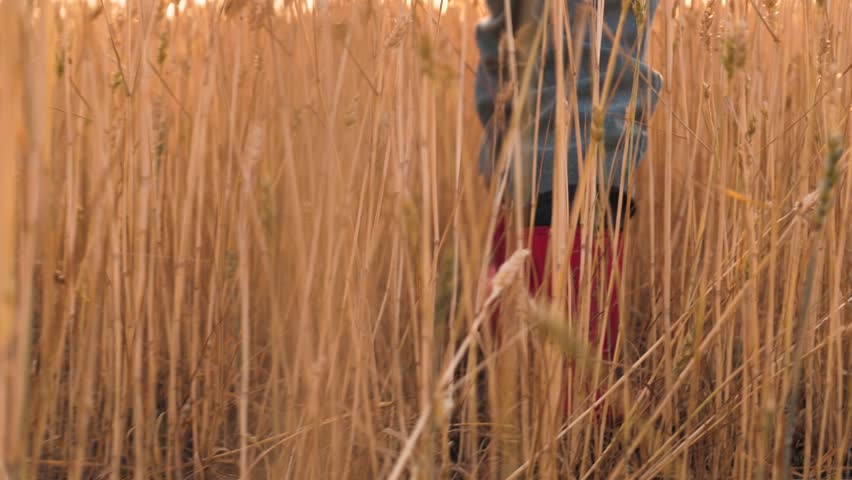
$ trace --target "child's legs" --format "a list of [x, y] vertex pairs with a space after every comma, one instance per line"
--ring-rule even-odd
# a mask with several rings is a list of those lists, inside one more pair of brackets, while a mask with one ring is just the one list
[[[592, 256], [587, 257], [587, 261], [594, 261], [592, 267], [586, 270], [592, 274], [591, 293], [589, 312], [589, 340], [596, 346], [599, 339], [599, 325], [603, 322], [603, 338], [602, 358], [606, 361], [612, 360], [617, 339], [619, 322], [619, 308], [617, 290], [614, 285], [610, 286], [610, 282], [614, 281], [612, 273], [614, 268], [621, 269], [620, 240], [620, 233], [607, 231], [603, 239], [595, 239], [591, 247]], [[529, 239], [532, 261], [532, 269], [530, 277], [530, 294], [535, 295], [546, 284], [546, 296], [551, 299], [553, 294], [546, 264], [549, 250], [551, 226], [535, 226], [531, 232], [524, 230], [525, 238]], [[582, 253], [582, 230], [578, 228], [574, 236], [570, 260], [572, 298], [572, 307], [578, 315], [580, 276]], [[619, 241], [619, 252], [613, 256], [613, 241]], [[607, 302], [608, 311], [600, 302]]]

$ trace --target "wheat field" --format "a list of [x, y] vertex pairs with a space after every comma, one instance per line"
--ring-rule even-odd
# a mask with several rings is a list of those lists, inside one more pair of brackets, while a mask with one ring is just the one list
[[[487, 281], [491, 241], [505, 183], [484, 181], [476, 168], [482, 132], [472, 100], [477, 57], [473, 25], [487, 13], [480, 2], [239, 0], [218, 4], [200, 2], [0, 0], [0, 479], [522, 478], [852, 479], [852, 324], [852, 2], [845, 0], [663, 0], [650, 26], [649, 63], [665, 77], [655, 114], [647, 119], [650, 147], [635, 175], [637, 210], [623, 227], [624, 267], [602, 291], [620, 299], [621, 331], [615, 359], [605, 363], [584, 340], [589, 316], [527, 291], [518, 209], [508, 212], [515, 255], [492, 286]], [[584, 191], [556, 223], [554, 242], [566, 242], [580, 224], [589, 240], [605, 229], [594, 205], [594, 167], [582, 177]], [[602, 267], [585, 251], [582, 279]], [[592, 289], [583, 281], [576, 301], [588, 302]], [[644, 0], [630, 0], [622, 8], [642, 10]], [[487, 325], [499, 314], [500, 335]], [[566, 124], [555, 135], [571, 138]]]

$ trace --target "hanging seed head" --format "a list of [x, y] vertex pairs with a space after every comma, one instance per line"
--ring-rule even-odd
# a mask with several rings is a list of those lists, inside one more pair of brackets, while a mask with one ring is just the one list
[[821, 80], [831, 80], [833, 67], [832, 28], [828, 22], [825, 22], [820, 34], [818, 52], [818, 71]]
[[636, 21], [637, 26], [641, 27], [645, 26], [647, 18], [647, 0], [633, 0], [632, 4], [632, 8]]
[[605, 131], [604, 121], [605, 113], [603, 107], [599, 105], [593, 107], [592, 112], [592, 120], [590, 136], [593, 141], [599, 143], [603, 142]]
[[169, 125], [166, 117], [163, 112], [162, 102], [159, 97], [154, 97], [152, 104], [152, 111], [153, 123], [157, 128], [154, 150], [154, 168], [157, 172], [167, 151], [169, 129]]
[[541, 329], [545, 336], [553, 341], [571, 361], [575, 362], [577, 367], [582, 367], [591, 357], [589, 349], [589, 342], [580, 330], [570, 324], [564, 314], [563, 310], [556, 305], [547, 303], [535, 302], [532, 309], [531, 318], [532, 322]]
[[526, 262], [530, 255], [530, 250], [526, 249], [519, 249], [514, 252], [510, 258], [501, 265], [492, 280], [492, 290], [489, 299], [497, 297], [505, 290], [509, 288], [516, 279], [521, 278]]
[[751, 116], [749, 119], [748, 127], [747, 129], [746, 136], [749, 141], [751, 141], [752, 137], [753, 137], [757, 130], [757, 121], [755, 117]]
[[763, 0], [763, 5], [766, 10], [766, 16], [769, 23], [771, 27], [776, 28], [777, 26], [777, 20], [779, 12], [779, 6], [780, 0]]
[[819, 231], [824, 224], [827, 214], [832, 202], [833, 191], [838, 178], [838, 170], [837, 168], [839, 161], [843, 156], [843, 135], [837, 132], [829, 133], [829, 135], [826, 145], [826, 171], [822, 185], [819, 191], [819, 198], [816, 215], [816, 227]]
[[160, 35], [160, 41], [157, 52], [157, 64], [161, 67], [163, 66], [168, 56], [169, 38], [167, 30], [163, 30]]
[[254, 54], [252, 60], [253, 65], [257, 72], [264, 70], [263, 69], [263, 56], [261, 51], [257, 50]]
[[61, 79], [65, 72], [66, 55], [64, 47], [59, 47], [56, 52], [56, 62], [55, 60], [56, 72], [57, 78]]
[[385, 49], [392, 49], [396, 47], [401, 43], [409, 29], [413, 21], [412, 17], [408, 15], [404, 15], [394, 20], [394, 25], [388, 38], [385, 43]]
[[707, 51], [711, 50], [713, 38], [714, 36], [713, 31], [715, 23], [716, 9], [716, 0], [708, 0], [703, 12], [700, 24], [700, 37]]
[[819, 198], [819, 190], [814, 190], [803, 197], [800, 201], [795, 204], [794, 208], [800, 213], [805, 213], [811, 210], [814, 206]]
[[724, 51], [722, 60], [725, 69], [728, 74], [729, 79], [733, 77], [735, 73], [744, 67], [746, 59], [746, 35], [747, 29], [744, 21], [738, 20], [729, 24], [726, 33], [724, 45]]

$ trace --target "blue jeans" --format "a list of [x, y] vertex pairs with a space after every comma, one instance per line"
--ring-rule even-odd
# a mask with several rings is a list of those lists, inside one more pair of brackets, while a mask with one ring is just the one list
[[[594, 50], [589, 26], [594, 22], [594, 3], [590, 0], [565, 0], [573, 36], [577, 36], [578, 28], [585, 27], [581, 64], [569, 66], [568, 41], [563, 40], [566, 92], [557, 92], [551, 14], [547, 16], [547, 48], [543, 59], [538, 49], [531, 59], [533, 76], [525, 103], [528, 109], [521, 125], [521, 146], [522, 162], [536, 162], [535, 191], [545, 194], [552, 191], [554, 172], [555, 135], [553, 129], [556, 100], [570, 100], [570, 91], [575, 88], [577, 97], [577, 116], [569, 119], [567, 184], [571, 190], [579, 181], [579, 166], [584, 159], [578, 156], [578, 145], [584, 155], [588, 148], [592, 119], [592, 92], [591, 57]], [[598, 175], [600, 191], [618, 194], [631, 194], [629, 179], [622, 177], [622, 172], [632, 172], [641, 160], [646, 148], [646, 127], [662, 83], [661, 77], [645, 63], [645, 39], [640, 39], [640, 30], [634, 10], [630, 6], [622, 30], [609, 102], [605, 108], [602, 137], [602, 176]], [[491, 177], [497, 161], [503, 134], [511, 119], [512, 105], [505, 91], [509, 83], [509, 63], [506, 48], [500, 47], [506, 28], [504, 0], [486, 0], [491, 16], [480, 21], [476, 28], [476, 38], [480, 53], [475, 92], [477, 111], [486, 131], [480, 153], [480, 169], [487, 179]], [[599, 65], [601, 90], [614, 46], [613, 42], [621, 14], [622, 0], [605, 0], [603, 30]], [[547, 3], [543, 0], [510, 0], [513, 24], [516, 32], [526, 29], [535, 33]], [[645, 21], [644, 36], [649, 30], [658, 0], [646, 0], [644, 10]], [[636, 69], [638, 69], [638, 89], [632, 115], [627, 119]], [[574, 123], [578, 119], [580, 126], [580, 136], [576, 137]], [[572, 85], [570, 72], [577, 71], [576, 82]], [[520, 83], [524, 69], [519, 65], [517, 75]], [[580, 18], [585, 18], [586, 25], [579, 25]]]

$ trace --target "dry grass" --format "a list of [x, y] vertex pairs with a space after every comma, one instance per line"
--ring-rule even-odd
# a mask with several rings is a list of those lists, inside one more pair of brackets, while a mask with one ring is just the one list
[[[651, 149], [638, 172], [639, 210], [624, 229], [625, 269], [613, 284], [597, 290], [621, 297], [623, 328], [615, 364], [602, 363], [582, 340], [588, 318], [526, 298], [522, 269], [507, 267], [498, 290], [486, 295], [487, 246], [496, 213], [498, 184], [486, 188], [476, 170], [480, 130], [472, 106], [472, 84], [477, 57], [472, 30], [481, 6], [454, 2], [440, 16], [435, 9], [364, 0], [308, 9], [304, 2], [230, 2], [225, 9], [131, 1], [126, 6], [67, 4], [60, 11], [48, 1], [0, 0], [0, 375], [0, 478], [368, 478], [399, 477], [546, 478], [783, 478], [787, 456], [794, 477], [848, 479], [852, 438], [852, 170], [850, 163], [852, 88], [852, 4], [846, 1], [714, 1], [689, 7], [676, 0], [662, 2], [651, 36], [651, 61], [667, 80], [651, 125]], [[594, 169], [586, 169], [581, 198], [556, 224], [556, 241], [570, 239], [577, 224], [593, 225]], [[572, 374], [569, 418], [562, 418], [559, 379]], [[499, 339], [484, 325], [498, 302], [502, 317]], [[600, 266], [586, 254], [583, 279]], [[583, 283], [579, 302], [589, 302], [590, 283]], [[616, 429], [601, 410], [623, 419]], [[557, 131], [563, 148], [571, 129]], [[557, 118], [570, 119], [570, 101]]]

